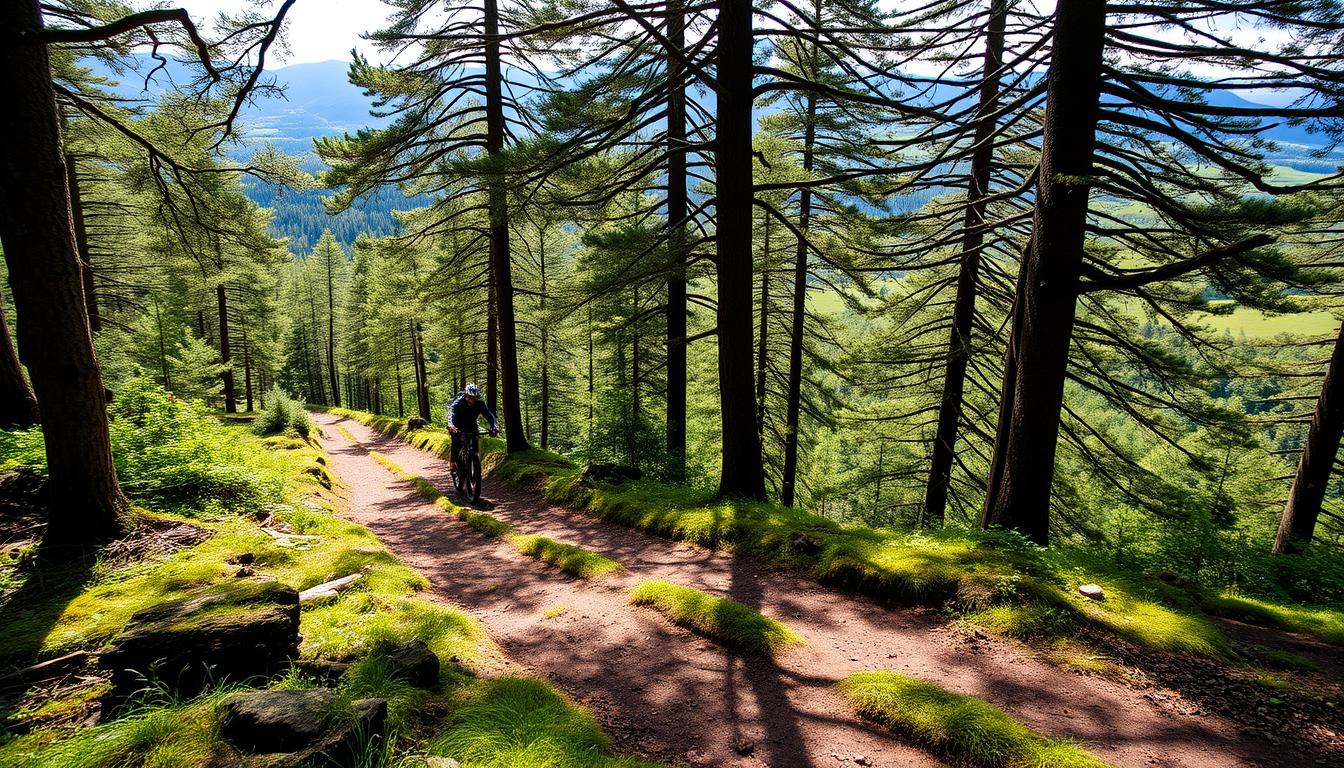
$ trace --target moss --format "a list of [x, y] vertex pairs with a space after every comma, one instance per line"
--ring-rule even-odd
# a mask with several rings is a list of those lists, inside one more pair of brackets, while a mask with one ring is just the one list
[[1036, 768], [1042, 766], [1057, 768], [1105, 768], [1105, 763], [1072, 744], [1046, 739], [987, 702], [951, 691], [889, 670], [854, 673], [840, 683], [840, 690], [858, 714], [903, 734], [920, 745], [966, 765], [989, 768]]
[[764, 655], [771, 655], [790, 646], [806, 644], [803, 638], [781, 623], [745, 605], [690, 588], [659, 580], [648, 580], [635, 587], [630, 594], [631, 602], [636, 605], [649, 606], [662, 613], [675, 623], [688, 628], [722, 645]]
[[555, 606], [545, 610], [542, 614], [542, 619], [548, 619], [557, 618], [567, 613], [569, 609], [565, 606]]
[[1257, 647], [1256, 654], [1266, 666], [1274, 669], [1294, 671], [1319, 671], [1319, 665], [1311, 659], [1305, 656], [1285, 650]]
[[1208, 613], [1313, 636], [1335, 645], [1344, 646], [1344, 611], [1321, 607], [1289, 606], [1226, 593], [1205, 595], [1200, 604]]
[[540, 535], [515, 535], [510, 537], [510, 542], [522, 553], [558, 568], [567, 573], [587, 579], [592, 579], [623, 569], [620, 564], [601, 555], [577, 546], [563, 543]]
[[609, 742], [593, 716], [571, 702], [553, 688], [535, 679], [506, 677], [477, 683], [466, 690], [449, 719], [449, 726], [430, 743], [430, 754], [451, 757], [472, 768], [655, 768], [656, 764], [629, 758], [611, 756]]
[[[495, 441], [484, 444], [494, 463], [494, 476], [515, 483], [542, 481], [546, 499], [658, 536], [732, 550], [807, 570], [817, 579], [897, 603], [943, 606], [974, 613], [994, 606], [1008, 606], [980, 618], [1010, 634], [1030, 639], [1032, 625], [1050, 624], [1052, 637], [1071, 633], [1070, 624], [1089, 624], [1153, 650], [1192, 654], [1225, 660], [1233, 657], [1230, 641], [1184, 592], [1133, 577], [1111, 563], [1070, 548], [1042, 550], [1011, 534], [950, 529], [925, 532], [904, 532], [842, 525], [800, 510], [767, 503], [717, 500], [709, 492], [649, 482], [589, 486], [580, 482], [579, 466], [563, 456], [534, 449], [504, 456]], [[344, 410], [343, 414], [442, 456], [441, 432], [429, 429], [407, 433], [403, 422]], [[1285, 609], [1272, 619], [1329, 638], [1344, 630], [1335, 615], [1304, 609]], [[1095, 603], [1075, 594], [1078, 583], [1102, 583], [1107, 600]]]
[[400, 479], [412, 483], [420, 494], [440, 508], [460, 520], [479, 533], [494, 538], [505, 536], [513, 532], [512, 526], [506, 522], [487, 513], [456, 505], [432, 483], [426, 479], [408, 472], [380, 452], [370, 451], [370, 456]]

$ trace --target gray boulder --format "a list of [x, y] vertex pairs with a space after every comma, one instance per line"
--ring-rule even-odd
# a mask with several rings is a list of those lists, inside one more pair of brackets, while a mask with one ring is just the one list
[[377, 743], [386, 737], [387, 702], [383, 699], [367, 699], [354, 702], [348, 710], [339, 709], [334, 693], [325, 689], [267, 690], [238, 693], [228, 697], [220, 705], [220, 733], [225, 740], [244, 752], [258, 756], [247, 763], [258, 768], [307, 768], [311, 766], [357, 768], [369, 742]]
[[437, 687], [440, 670], [440, 660], [423, 640], [416, 639], [391, 649], [384, 654], [389, 673], [393, 676], [404, 680], [414, 686], [427, 689]]
[[227, 679], [239, 681], [268, 676], [288, 666], [289, 660], [296, 658], [299, 641], [299, 607], [297, 590], [273, 580], [237, 579], [197, 590], [185, 597], [152, 606], [135, 613], [126, 627], [99, 656], [98, 665], [111, 673], [112, 689], [107, 701], [114, 709], [152, 681], [180, 696], [195, 696], [208, 685]]

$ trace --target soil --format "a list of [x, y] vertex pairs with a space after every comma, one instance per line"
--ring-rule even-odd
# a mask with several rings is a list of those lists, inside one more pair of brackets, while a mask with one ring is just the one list
[[[835, 683], [855, 670], [892, 669], [989, 701], [1045, 736], [1074, 740], [1114, 766], [1224, 767], [1340, 764], [1344, 751], [1325, 745], [1283, 750], [1207, 704], [1173, 708], [1165, 700], [1182, 698], [1179, 676], [1152, 679], [1138, 687], [1053, 666], [1015, 643], [962, 632], [937, 611], [894, 607], [822, 586], [804, 576], [741, 557], [653, 537], [545, 502], [536, 490], [510, 488], [487, 476], [482, 507], [526, 533], [537, 533], [594, 550], [623, 564], [627, 571], [592, 582], [570, 577], [516, 552], [509, 544], [479, 535], [420, 497], [410, 483], [399, 481], [367, 455], [373, 449], [446, 491], [452, 488], [445, 461], [348, 419], [317, 413], [332, 471], [348, 485], [348, 516], [373, 530], [398, 557], [430, 578], [432, 595], [471, 612], [517, 664], [551, 681], [595, 712], [621, 751], [692, 766], [933, 766], [945, 763], [902, 738], [856, 719], [835, 690]], [[772, 660], [728, 651], [627, 603], [626, 593], [635, 583], [656, 577], [732, 598], [785, 622], [809, 643]], [[360, 441], [352, 446], [331, 427], [339, 423]], [[545, 611], [561, 608], [562, 614], [545, 619]]]

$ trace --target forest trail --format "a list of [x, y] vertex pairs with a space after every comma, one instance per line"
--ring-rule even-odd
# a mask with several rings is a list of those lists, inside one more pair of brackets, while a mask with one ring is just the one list
[[[1242, 734], [1231, 723], [1207, 714], [1183, 714], [1157, 706], [1144, 692], [1049, 665], [1008, 642], [980, 639], [952, 630], [936, 611], [894, 608], [827, 588], [809, 579], [741, 557], [653, 537], [546, 503], [538, 494], [486, 480], [482, 507], [526, 533], [538, 533], [601, 553], [628, 569], [591, 582], [567, 575], [523, 555], [505, 542], [485, 537], [447, 515], [367, 455], [373, 449], [451, 494], [447, 462], [349, 419], [316, 412], [333, 471], [349, 486], [349, 517], [371, 529], [401, 559], [430, 579], [432, 595], [470, 611], [512, 658], [595, 711], [620, 749], [679, 764], [787, 768], [854, 765], [853, 756], [863, 755], [871, 766], [942, 766], [932, 755], [854, 717], [833, 686], [852, 671], [893, 669], [993, 703], [1044, 735], [1076, 740], [1099, 757], [1124, 768], [1151, 766], [1193, 768], [1292, 765], [1294, 759]], [[730, 597], [781, 620], [806, 638], [809, 645], [784, 652], [774, 660], [728, 651], [627, 602], [628, 588], [652, 577]], [[339, 423], [360, 442], [351, 446], [333, 427]], [[561, 608], [565, 613], [546, 619], [543, 612]]]

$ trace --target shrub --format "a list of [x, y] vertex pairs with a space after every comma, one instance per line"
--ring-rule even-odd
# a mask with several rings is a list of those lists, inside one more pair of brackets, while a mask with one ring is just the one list
[[277, 386], [270, 388], [266, 396], [266, 406], [254, 422], [254, 430], [261, 436], [278, 434], [290, 430], [304, 438], [308, 437], [312, 424], [302, 404], [290, 397]]

